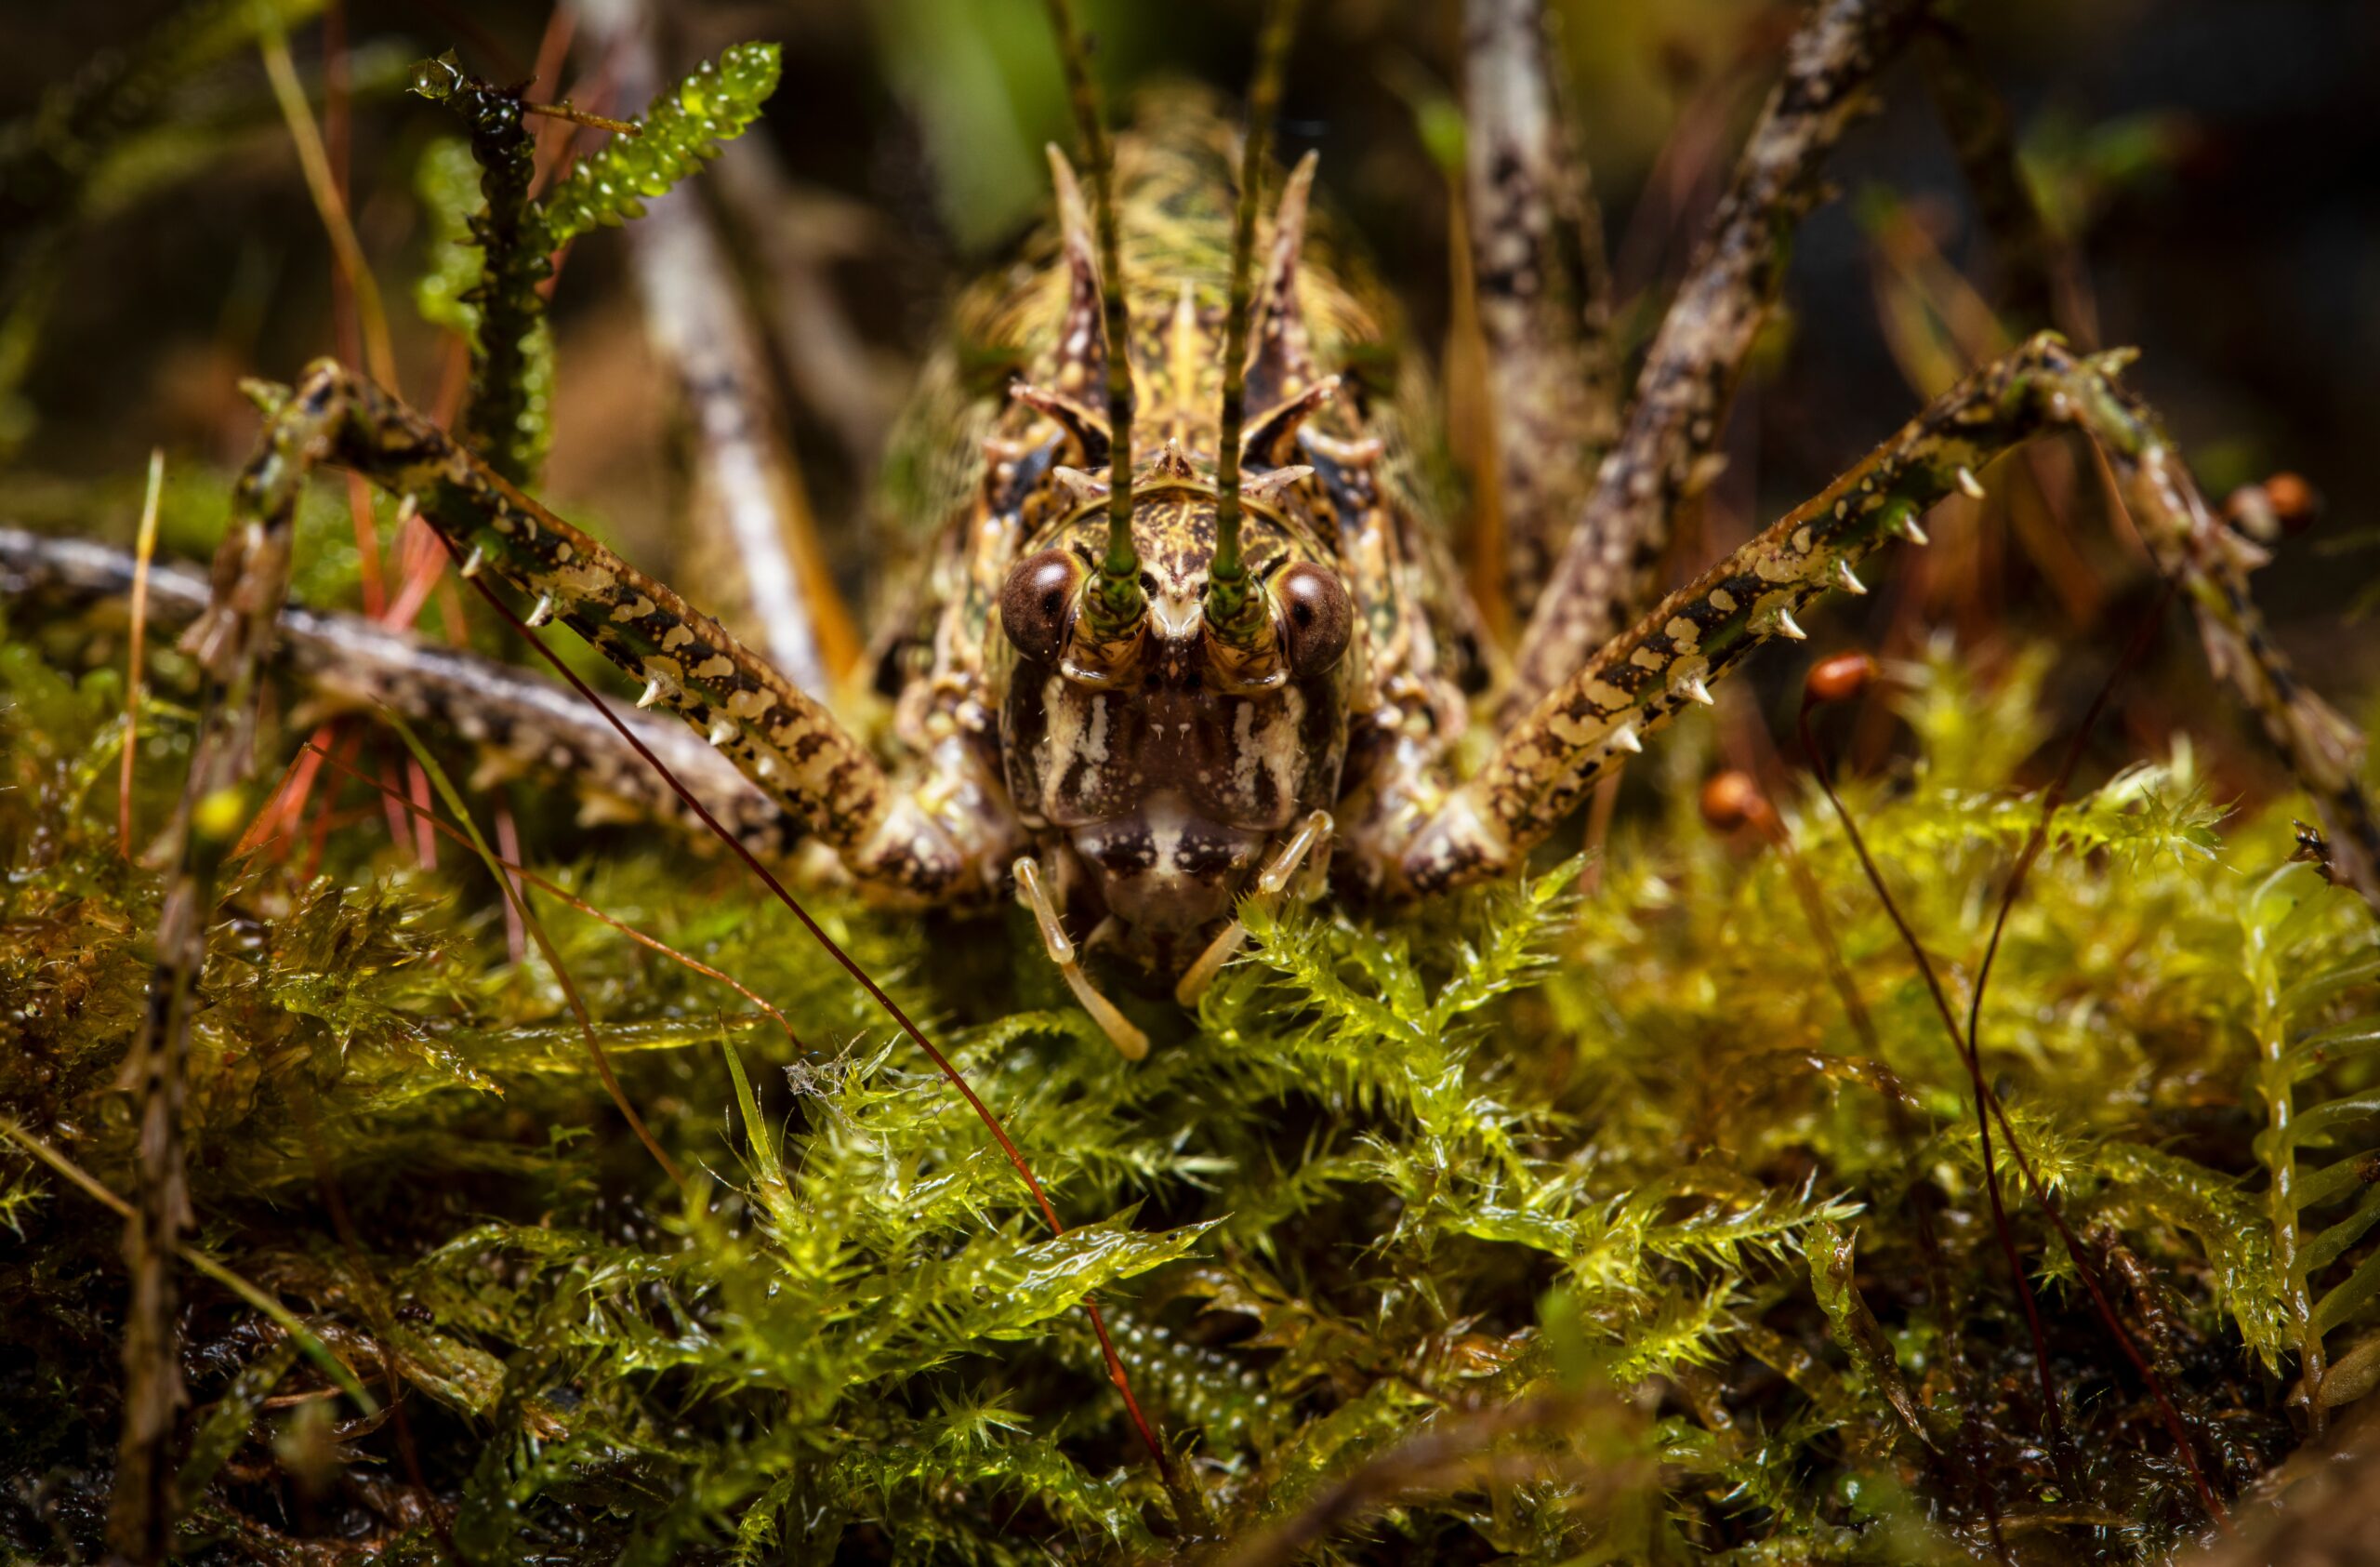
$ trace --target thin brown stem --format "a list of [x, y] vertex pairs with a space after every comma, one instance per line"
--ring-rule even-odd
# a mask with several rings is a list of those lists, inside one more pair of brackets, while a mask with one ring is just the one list
[[[459, 793], [410, 727], [394, 713], [384, 710], [382, 716], [405, 741], [421, 768], [469, 836], [469, 844], [489, 870], [552, 972], [577, 1023], [591, 1060], [606, 1091], [640, 1141], [675, 1186], [685, 1187], [683, 1172], [658, 1141], [623, 1088], [597, 1035], [591, 1014], [543, 924], [483, 838]], [[426, 803], [416, 815], [418, 836], [434, 843], [434, 835], [417, 822], [427, 817]]]
[[[602, 923], [642, 946], [699, 975], [727, 986], [775, 1021], [789, 1041], [799, 1047], [802, 1042], [780, 1009], [734, 977], [625, 923], [523, 865], [516, 854], [498, 854], [496, 863], [511, 878], [528, 883], [580, 913]], [[361, 771], [309, 743], [305, 750], [347, 777], [377, 791], [407, 812], [417, 814], [437, 832], [468, 849], [470, 842], [460, 830], [437, 819], [424, 808]]]
[[[1833, 986], [1864, 1054], [1880, 1062], [1884, 1057], [1874, 1023], [1842, 953], [1841, 948], [1824, 907], [1822, 891], [1779, 820], [1770, 812], [1760, 815], [1757, 826], [1778, 855], [1807, 919]], [[1894, 1109], [1897, 1124], [1898, 1104], [1888, 1096], [1887, 1104]]]
[[[323, 73], [323, 113], [321, 133], [331, 203], [324, 208], [323, 221], [328, 226], [332, 209], [343, 215], [351, 209], [350, 156], [350, 65], [345, 9], [342, 0], [330, 0], [324, 7], [322, 29]], [[358, 558], [359, 591], [366, 614], [380, 615], [386, 600], [380, 545], [367, 482], [351, 472], [345, 485]], [[349, 257], [341, 250], [330, 273], [330, 299], [336, 352], [348, 363], [365, 362], [358, 294], [349, 275]], [[393, 374], [392, 357], [381, 373]]]
[[[387, 1387], [390, 1419], [399, 1454], [414, 1493], [426, 1500], [432, 1496], [404, 1405], [404, 1388], [395, 1357], [387, 1347], [393, 1338], [395, 1316], [378, 1275], [374, 1271], [323, 1142], [312, 1091], [302, 1072], [292, 1072], [286, 1078], [289, 1106], [300, 1131], [325, 1209], [346, 1254], [364, 1311], [378, 1343], [377, 1348]], [[432, 1529], [450, 1556], [456, 1552], [449, 1521], [443, 1509], [429, 1507]]]
[[397, 385], [395, 358], [382, 299], [341, 195], [321, 132], [313, 119], [284, 35], [277, 23], [260, 30], [258, 45], [271, 87], [340, 272], [353, 295], [362, 334], [364, 365], [375, 380], [393, 391]]
[[1977, 1033], [1982, 993], [2013, 901], [2026, 871], [2046, 842], [2049, 822], [2066, 790], [2092, 729], [2122, 674], [2147, 646], [2172, 595], [2168, 588], [2100, 690], [2071, 744], [2060, 775], [2044, 799], [2044, 808], [2004, 891], [1990, 945], [1973, 989], [1967, 1028], [1962, 1030], [1931, 960], [1891, 894], [1852, 816], [1842, 801], [1811, 728], [1813, 704], [1805, 697], [1797, 720], [1805, 754], [1868, 878], [1918, 967], [1972, 1084], [1986, 1185], [2000, 1242], [2021, 1294], [2033, 1339], [2052, 1430], [2062, 1446], [2066, 1439], [2035, 1298], [2017, 1257], [1998, 1189], [1990, 1126], [1996, 1120], [2030, 1194], [2053, 1225], [2102, 1321], [2150, 1391], [2169, 1436], [2189, 1471], [2206, 1515], [2228, 1532], [2228, 1513], [2215, 1494], [2162, 1378], [2125, 1330], [2087, 1253], [2026, 1154], [2003, 1107], [1981, 1071]]
[[159, 447], [152, 449], [143, 506], [138, 530], [130, 605], [130, 625], [126, 692], [125, 729], [119, 771], [118, 846], [121, 857], [132, 858], [132, 795], [145, 669], [145, 639], [150, 577], [158, 528], [164, 472], [164, 450]]
[[2026, 185], [2008, 107], [1975, 60], [1972, 40], [1937, 8], [1928, 19], [1928, 36], [1918, 52], [1927, 87], [1975, 203], [1978, 221], [1995, 250], [2003, 309], [2014, 321], [2017, 335], [2054, 325], [2088, 345], [2091, 335], [2058, 306], [2067, 258]]
[[641, 136], [642, 126], [636, 122], [618, 119], [577, 108], [566, 100], [551, 103], [523, 101], [521, 107], [525, 113], [555, 118], [578, 126], [632, 137]]
[[2056, 1385], [2045, 1327], [2032, 1285], [2017, 1252], [1999, 1188], [1987, 1102], [1991, 1095], [1977, 1058], [1962, 1031], [1934, 964], [1884, 883], [1855, 819], [1837, 793], [1827, 761], [1811, 730], [1812, 706], [1806, 699], [1800, 709], [1798, 722], [1802, 745], [1817, 780], [1838, 817], [1864, 870], [1907, 949], [1911, 951], [1937, 1012], [1971, 1078], [1984, 1179], [1997, 1242], [2023, 1307], [2044, 1401], [2044, 1419], [2063, 1462], [2070, 1445]]

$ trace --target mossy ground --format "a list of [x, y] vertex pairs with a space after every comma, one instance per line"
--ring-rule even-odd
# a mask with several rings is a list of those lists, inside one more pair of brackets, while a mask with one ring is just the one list
[[[184, 1315], [189, 1560], [1048, 1560], [1169, 1549], [1182, 1526], [1106, 1381], [1077, 1298], [1097, 1289], [1144, 1400], [1217, 1536], [1244, 1547], [1354, 1482], [1364, 1521], [1328, 1547], [1353, 1559], [1906, 1559], [1988, 1549], [1990, 1513], [2024, 1560], [2143, 1560], [2206, 1526], [2151, 1398], [2087, 1301], [2056, 1230], [1999, 1160], [2015, 1242], [2040, 1295], [2065, 1440], [2043, 1420], [2037, 1361], [1988, 1215], [1965, 1068], [1841, 834], [1821, 813], [1788, 812], [1877, 1041], [1859, 1041], [1778, 853], [1714, 836], [1692, 813], [1705, 736], [1687, 731], [1653, 764], [1667, 807], [1630, 813], [1582, 894], [1576, 864], [1384, 925], [1326, 910], [1259, 924], [1250, 957], [1138, 1067], [1121, 1062], [999, 922], [916, 923], [822, 899], [829, 928], [928, 1017], [1078, 1228], [1053, 1242], [979, 1122], [804, 936], [732, 867], [644, 837], [524, 821], [542, 869], [610, 913], [734, 976], [785, 1011], [797, 1040], [732, 992], [545, 898], [544, 916], [628, 1093], [691, 1180], [674, 1189], [605, 1099], [550, 967], [509, 956], [502, 901], [475, 860], [446, 843], [430, 870], [369, 809], [308, 845], [252, 856], [221, 907], [190, 1079], [198, 1243], [288, 1308], [372, 1396], [366, 1411], [249, 1306], [196, 1279]], [[1982, 1057], [2030, 1155], [2227, 1495], [2289, 1449], [2305, 1312], [2342, 1351], [2368, 1309], [2360, 1180], [2329, 1183], [2307, 1285], [2275, 1265], [2271, 1162], [2355, 1156], [2376, 995], [2368, 912], [2290, 857], [2286, 808], [2226, 817], [2186, 752], [2119, 776], [2069, 807], [2018, 905], [1982, 1012]], [[115, 844], [120, 675], [69, 668], [56, 641], [6, 644], [6, 1053], [0, 1095], [14, 1126], [122, 1191], [131, 1177], [127, 1099], [113, 1079], [140, 1010], [156, 890]], [[112, 1461], [122, 1271], [112, 1217], [16, 1149], [0, 1185], [7, 1536], [27, 1561], [92, 1556]], [[1848, 790], [1890, 884], [1961, 1001], [2034, 805], [2010, 781], [2039, 748], [2036, 658], [1981, 686], [1946, 655], [1910, 673], [1913, 759]], [[138, 819], [161, 819], [187, 734], [167, 671], [136, 770]], [[2276, 1152], [2258, 1085], [2293, 1078], [2299, 1142]], [[1434, 1466], [1385, 1455], [1434, 1429], [1450, 1439]], [[2260, 1041], [2299, 1055], [2283, 1080], [2260, 1069]]]
[[[1779, 803], [1833, 949], [1776, 846], [1708, 830], [1693, 807], [1715, 737], [1687, 723], [1642, 763], [1603, 854], [1394, 920], [1330, 907], [1268, 921], [1194, 1017], [1150, 1004], [1157, 1051], [1129, 1066], [1075, 1008], [1018, 921], [892, 918], [820, 893], [821, 920], [942, 1039], [1078, 1228], [1054, 1240], [979, 1121], [799, 926], [731, 864], [642, 830], [577, 826], [572, 801], [524, 784], [473, 794], [475, 817], [509, 812], [540, 874], [765, 997], [787, 1021], [542, 892], [528, 892], [631, 1102], [688, 1181], [669, 1181], [605, 1094], [557, 967], [522, 942], [491, 875], [451, 842], [430, 853], [369, 790], [326, 777], [304, 833], [259, 846], [219, 890], [188, 1082], [193, 1244], [223, 1275], [183, 1268], [180, 1559], [202, 1563], [1275, 1560], [1300, 1547], [1342, 1560], [2149, 1560], [2207, 1533], [2208, 1520], [2155, 1393], [2165, 1391], [2211, 1491], [2232, 1499], [2296, 1443], [2320, 1405], [2359, 1399], [2373, 1380], [2380, 971], [2370, 912], [2294, 857], [2290, 801], [2234, 807], [2250, 748], [2114, 769], [2064, 811], [2017, 903], [1980, 1013], [1979, 1062], [2082, 1259], [1994, 1145], [2007, 1235], [1994, 1224], [1967, 1065], [1839, 826], [1813, 795]], [[99, 1560], [122, 1399], [123, 1228], [101, 1199], [136, 1182], [126, 1053], [144, 1010], [161, 882], [118, 844], [116, 770], [126, 739], [121, 638], [12, 612], [0, 656], [0, 1555], [32, 1563]], [[1960, 1016], [2050, 767], [2046, 649], [1977, 673], [1951, 649], [1900, 672], [1893, 745], [1845, 744], [1848, 803]], [[418, 156], [430, 321], [475, 331], [472, 163], [454, 145]], [[195, 691], [187, 661], [153, 647], [132, 775], [136, 848], [167, 820], [189, 760]], [[299, 596], [352, 603], [358, 563], [337, 486], [321, 485], [299, 522]], [[178, 460], [163, 511], [167, 552], [201, 555], [223, 526], [229, 474]], [[1077, 1302], [1095, 1289], [1178, 1479], [1170, 1492], [1139, 1443]], [[14, 394], [46, 295], [18, 296], [0, 363], [0, 443], [34, 428]], [[48, 490], [52, 525], [80, 533], [124, 497], [103, 482]], [[100, 72], [59, 101], [157, 111]], [[290, 754], [304, 694], [278, 693], [265, 754]], [[406, 753], [354, 718], [369, 772]], [[627, 193], [694, 163], [615, 168]], [[2005, 1258], [2011, 1248], [2040, 1302], [2038, 1340]], [[473, 759], [429, 737], [453, 777]]]

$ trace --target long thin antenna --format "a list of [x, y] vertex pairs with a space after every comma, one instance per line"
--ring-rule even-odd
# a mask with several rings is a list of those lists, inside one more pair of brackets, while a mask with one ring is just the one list
[[1233, 240], [1218, 459], [1216, 538], [1206, 587], [1206, 617], [1211, 631], [1236, 644], [1252, 639], [1261, 621], [1249, 612], [1254, 604], [1240, 550], [1241, 446], [1246, 398], [1246, 365], [1251, 314], [1254, 235], [1260, 186], [1267, 161], [1300, 0], [1276, 0], [1267, 7], [1249, 101]]
[[1089, 70], [1089, 50], [1070, 0], [1046, 0], [1087, 163], [1099, 254], [1106, 354], [1107, 407], [1110, 429], [1109, 533], [1105, 559], [1087, 598], [1093, 631], [1107, 637], [1122, 633], [1140, 618], [1145, 606], [1139, 582], [1140, 564], [1132, 535], [1132, 428], [1135, 402], [1130, 363], [1130, 319], [1123, 280], [1114, 182], [1114, 153], [1096, 86]]

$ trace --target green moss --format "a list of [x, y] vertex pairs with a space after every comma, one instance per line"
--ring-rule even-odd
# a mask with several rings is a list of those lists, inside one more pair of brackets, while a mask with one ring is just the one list
[[[470, 444], [503, 475], [517, 484], [533, 484], [548, 448], [554, 372], [544, 288], [556, 251], [598, 226], [616, 226], [644, 211], [641, 200], [664, 194], [750, 126], [779, 79], [780, 54], [774, 43], [734, 46], [655, 99], [643, 117], [578, 162], [542, 200], [532, 199], [536, 158], [526, 104], [517, 89], [500, 88], [466, 74], [451, 55], [419, 62], [413, 90], [447, 106], [467, 125], [469, 157], [479, 172], [479, 206], [465, 210], [461, 158], [448, 143], [433, 144], [420, 165], [416, 189], [430, 215], [429, 266], [416, 291], [424, 317], [464, 333], [471, 347], [472, 386], [464, 423]], [[466, 244], [481, 251], [476, 268], [462, 249]]]
[[[188, 1279], [182, 1556], [189, 1560], [723, 1561], [1196, 1557], [1338, 1510], [1341, 1559], [1897, 1560], [1973, 1557], [1999, 1528], [2102, 1560], [2149, 1560], [2204, 1525], [2194, 1481], [2049, 1218], [1999, 1159], [2013, 1246], [2042, 1300], [2036, 1341], [1991, 1217], [1966, 1065], [1844, 835], [1813, 796], [1779, 803], [1839, 951], [1828, 951], [1779, 852], [1713, 837], [1692, 809], [1712, 736], [1689, 722], [1641, 769], [1657, 786], [1601, 857], [1382, 922], [1338, 910], [1250, 913], [1250, 947], [1189, 1018], [1152, 1003], [1158, 1050], [1128, 1066], [1073, 1006], [1020, 922], [919, 923], [820, 894], [820, 918], [928, 1024], [1011, 1131], [1073, 1228], [1054, 1237], [981, 1123], [792, 919], [727, 864], [493, 795], [466, 808], [519, 807], [540, 874], [752, 989], [791, 1021], [532, 890], [551, 949], [519, 942], [490, 867], [447, 845], [432, 866], [369, 791], [324, 781], [311, 836], [237, 861], [211, 933], [186, 1107], [197, 1242], [274, 1308], [216, 1275]], [[2380, 976], [2370, 913], [2292, 858], [2286, 813], [2233, 814], [2184, 747], [2119, 773], [2061, 811], [2008, 927], [1977, 1030], [1982, 1070], [2220, 1492], [2237, 1491], [2377, 1374]], [[82, 670], [73, 637], [0, 632], [0, 1549], [34, 1561], [94, 1554], [112, 1462], [123, 1272], [114, 1219], [22, 1138], [128, 1190], [137, 1155], [121, 1066], [144, 1011], [160, 884], [116, 840], [116, 764], [134, 743], [133, 819], [152, 832], [178, 798], [196, 706], [187, 661], [159, 647], [135, 736], [114, 669]], [[777, 79], [774, 49], [744, 46], [687, 79], [536, 205], [517, 96], [433, 74], [472, 132], [425, 153], [423, 315], [472, 342], [474, 441], [516, 479], [538, 466], [551, 376], [539, 286], [556, 245], [630, 217], [748, 124]], [[1962, 1003], [2039, 803], [2017, 785], [2044, 742], [2042, 652], [1986, 684], [1944, 651], [1903, 684], [1908, 762], [1845, 789], [1889, 886]], [[359, 568], [341, 497], [321, 485], [298, 518], [301, 597], [344, 600]], [[191, 471], [165, 498], [168, 550], [202, 553], [224, 525], [220, 478]], [[1095, 1294], [1175, 1476], [1148, 1461], [1079, 1304]], [[587, 1035], [688, 1180], [666, 1178], [605, 1092]]]
[[542, 210], [553, 243], [564, 244], [600, 226], [616, 226], [643, 213], [643, 200], [663, 195], [718, 153], [719, 144], [744, 133], [779, 84], [781, 52], [775, 44], [754, 43], [734, 46], [655, 98], [640, 121], [641, 135], [615, 138], [575, 166], [545, 200]]
[[[1977, 1546], [1985, 1481], [2003, 1518], [2105, 1516], [2128, 1560], [2201, 1526], [2190, 1483], [2043, 1217], [2001, 1167], [2017, 1247], [2039, 1283], [2070, 1450], [2045, 1443], [2030, 1344], [1985, 1211], [1964, 1069], [1838, 832], [1804, 812], [1792, 826], [1878, 1031], [1879, 1062], [1851, 1029], [1776, 855], [1716, 841], [1688, 812], [1698, 731], [1661, 762], [1673, 806], [1624, 829], [1585, 893], [1574, 866], [1380, 927], [1319, 912], [1263, 920], [1187, 1032], [1128, 1066], [1071, 1010], [1038, 1012], [984, 976], [1033, 965], [996, 925], [932, 933], [827, 900], [828, 923], [939, 1031], [1078, 1228], [1053, 1241], [980, 1124], [791, 923], [734, 874], [641, 839], [550, 842], [543, 868], [607, 910], [735, 976], [786, 1010], [799, 1043], [729, 991], [532, 893], [633, 1099], [694, 1181], [672, 1189], [605, 1100], [549, 964], [509, 958], [500, 898], [468, 854], [421, 870], [369, 814], [333, 833], [315, 880], [271, 855], [249, 860], [214, 933], [192, 1082], [192, 1187], [205, 1244], [293, 1310], [373, 1388], [401, 1385], [436, 1521], [347, 1482], [293, 1521], [255, 1477], [298, 1474], [313, 1435], [267, 1399], [322, 1408], [333, 1469], [364, 1476], [401, 1462], [391, 1428], [364, 1418], [235, 1297], [192, 1283], [189, 1558], [295, 1560], [295, 1534], [348, 1530], [393, 1560], [437, 1559], [441, 1526], [472, 1560], [824, 1560], [836, 1550], [1019, 1561], [1158, 1549], [1177, 1528], [1075, 1303], [1098, 1292], [1142, 1398], [1220, 1533], [1238, 1540], [1291, 1518], [1420, 1431], [1477, 1432], [1469, 1467], [1384, 1503], [1369, 1560], [1439, 1549], [1639, 1560], [1690, 1550], [1882, 1561]], [[2380, 1002], [2366, 911], [2287, 859], [2285, 820], [2224, 818], [2186, 753], [2119, 775], [2071, 809], [2019, 902], [1984, 1012], [1983, 1054], [2026, 1149], [2112, 1279], [2128, 1329], [2164, 1371], [2218, 1484], [2238, 1485], [2292, 1443], [2284, 1403], [2310, 1332], [2340, 1354], [2372, 1316], [2366, 1187], [2336, 1165], [2369, 1145], [2369, 1051]], [[113, 852], [114, 676], [70, 677], [12, 643], [1, 814], [7, 1114], [121, 1189], [134, 1151], [111, 1075], [138, 1016], [155, 887]], [[1850, 788], [1886, 877], [1958, 990], [2034, 807], [2008, 784], [2034, 745], [2034, 660], [1991, 689], [1938, 658], [1903, 703], [1919, 748], [1905, 776]], [[99, 1506], [112, 1427], [114, 1225], [46, 1169], [0, 1157], [0, 1301], [6, 1301], [5, 1463]], [[187, 725], [168, 684], [141, 770], [140, 809], [159, 811]], [[53, 1553], [87, 1512], [4, 1515], [19, 1550]], [[2307, 1244], [2282, 1263], [2268, 1184], [2288, 1159]], [[1463, 1415], [1555, 1399], [1562, 1423]], [[2295, 1108], [2293, 1139], [2258, 1141], [2276, 1092]]]

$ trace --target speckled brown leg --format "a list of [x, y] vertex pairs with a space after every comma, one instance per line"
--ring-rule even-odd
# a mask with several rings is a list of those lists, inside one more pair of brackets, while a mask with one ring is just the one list
[[943, 900], [998, 878], [978, 845], [1007, 837], [1003, 823], [977, 819], [987, 801], [942, 798], [934, 810], [892, 785], [880, 764], [819, 704], [668, 589], [522, 495], [420, 415], [333, 361], [321, 361], [276, 405], [259, 455], [241, 479], [231, 528], [214, 566], [214, 602], [183, 639], [183, 646], [211, 668], [246, 657], [270, 635], [287, 585], [289, 524], [306, 475], [320, 461], [342, 462], [394, 492], [417, 498], [423, 516], [456, 553], [466, 577], [487, 570], [536, 602], [530, 621], [559, 618], [645, 686], [638, 704], [672, 710], [839, 856], [856, 879], [881, 891]]
[[1559, 93], [1558, 61], [1550, 58], [1542, 0], [1467, 0], [1464, 21], [1466, 141], [1465, 198], [1477, 315], [1485, 353], [1488, 429], [1495, 450], [1479, 475], [1475, 506], [1500, 520], [1503, 592], [1514, 620], [1528, 617], [1593, 483], [1594, 465], [1618, 433], [1616, 372], [1608, 336], [1610, 301], [1601, 228], [1583, 162], [1575, 155]]
[[1820, 196], [1822, 161], [1869, 101], [1871, 80], [1909, 40], [1924, 9], [1920, 0], [1821, 0], [1789, 44], [1786, 74], [1772, 95], [1646, 358], [1618, 445], [1607, 457], [1518, 647], [1504, 715], [1515, 719], [1581, 664], [1598, 644], [1633, 620], [1647, 600], [1678, 510], [1713, 477], [1712, 455], [1751, 346], [1779, 289], [1793, 232]]
[[162, 902], [145, 1012], [120, 1080], [133, 1090], [138, 1129], [139, 1206], [126, 1224], [126, 1256], [131, 1282], [123, 1338], [126, 1382], [109, 1534], [112, 1560], [163, 1561], [171, 1533], [176, 1417], [186, 1398], [180, 1374], [176, 1256], [190, 1221], [183, 1134], [183, 1109], [192, 1024], [220, 872], [252, 811], [258, 668], [288, 581], [290, 520], [306, 474], [323, 459], [339, 416], [333, 389], [316, 386], [285, 400], [235, 489], [231, 524], [216, 564], [212, 634], [191, 647], [202, 668], [197, 726], [180, 803], [151, 856], [163, 873]]
[[1975, 473], [2015, 445], [2062, 427], [2079, 428], [2099, 443], [2155, 563], [2191, 605], [2213, 671], [2232, 687], [2314, 800], [2330, 841], [2333, 871], [2380, 908], [2380, 830], [2358, 776], [2364, 737], [2298, 680], [2248, 596], [2248, 573], [2267, 557], [2262, 546], [2222, 523], [2205, 502], [2157, 419], [2118, 378], [2128, 354], [2082, 355], [2046, 333], [1949, 392], [1858, 467], [1660, 604], [1555, 686], [1506, 733], [1486, 766], [1419, 824], [1398, 854], [1403, 885], [1423, 893], [1508, 870], [1580, 802], [1605, 770], [1686, 705], [1708, 700], [1707, 684], [1767, 640], [1804, 636], [1796, 617], [1829, 591], [1865, 591], [1852, 567], [1893, 537], [1923, 542], [1918, 515], [1954, 487], [1979, 494]]
[[[692, 578], [719, 583], [712, 607], [799, 689], [824, 699], [858, 656], [858, 638], [829, 575], [804, 480], [761, 357], [760, 327], [700, 192], [682, 189], [653, 199], [642, 219], [628, 227], [631, 265], [652, 348], [673, 378], [682, 417], [690, 489], [683, 514], [688, 542], [680, 559]], [[589, 9], [583, 42], [612, 75], [619, 100], [643, 103], [661, 85], [651, 0]]]

